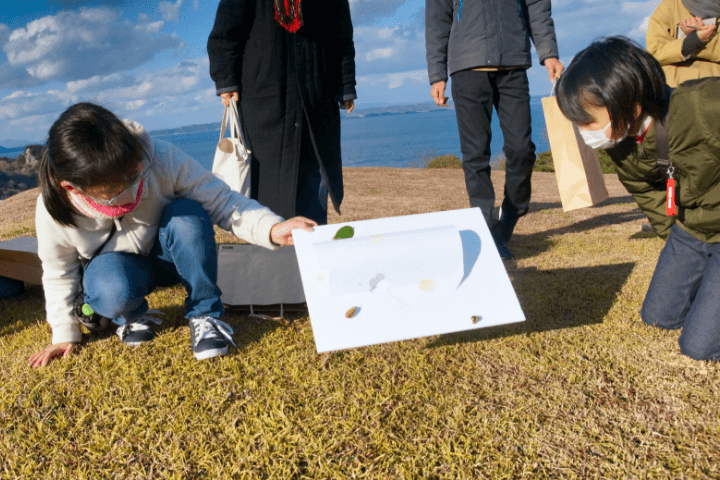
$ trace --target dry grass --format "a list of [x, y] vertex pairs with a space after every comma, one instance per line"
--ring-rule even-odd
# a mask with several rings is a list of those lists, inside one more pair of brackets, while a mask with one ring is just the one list
[[[678, 333], [645, 327], [637, 314], [663, 241], [638, 231], [645, 218], [611, 175], [606, 177], [613, 197], [599, 207], [563, 214], [552, 174], [536, 174], [532, 210], [520, 223], [510, 246], [519, 258], [509, 272], [528, 320], [519, 324], [319, 355], [315, 351], [309, 318], [303, 317], [280, 323], [249, 320], [243, 315], [229, 313], [226, 320], [236, 328], [237, 347], [226, 357], [197, 363], [192, 357], [182, 310], [182, 288], [161, 289], [150, 296], [150, 305], [167, 313], [153, 344], [133, 349], [122, 346], [116, 337], [89, 339], [78, 355], [36, 371], [27, 368], [26, 357], [49, 342], [51, 332], [44, 320], [42, 289], [37, 286], [0, 306], [0, 349], [4, 363], [0, 379], [0, 478], [444, 478], [720, 478], [719, 367], [682, 357], [677, 346]], [[459, 170], [347, 169], [347, 196], [339, 222], [468, 207], [463, 178]], [[12, 213], [13, 220], [0, 225], [0, 232], [28, 233], [28, 215], [14, 197], [0, 203], [0, 222]]]

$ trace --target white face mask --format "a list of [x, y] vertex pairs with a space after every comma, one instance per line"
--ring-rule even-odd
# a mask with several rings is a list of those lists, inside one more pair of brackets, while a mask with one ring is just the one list
[[133, 211], [139, 202], [143, 188], [144, 179], [140, 179], [118, 195], [111, 201], [104, 200], [105, 203], [113, 203], [113, 205], [99, 204], [86, 194], [76, 189], [69, 192], [69, 198], [74, 207], [86, 216], [94, 218], [114, 218], [123, 216]]
[[623, 135], [617, 140], [608, 138], [605, 134], [606, 130], [611, 127], [612, 123], [611, 121], [605, 127], [599, 130], [580, 130], [581, 137], [588, 146], [594, 149], [605, 149], [613, 147], [625, 139], [628, 135], [629, 129], [629, 124], [627, 127]]

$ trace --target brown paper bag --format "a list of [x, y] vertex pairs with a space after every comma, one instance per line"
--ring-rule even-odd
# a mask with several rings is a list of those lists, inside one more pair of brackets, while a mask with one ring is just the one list
[[595, 150], [587, 146], [580, 135], [578, 127], [568, 120], [559, 109], [555, 96], [542, 98], [542, 103], [546, 124], [563, 210], [568, 211], [598, 204], [609, 197], [605, 184], [599, 160]]

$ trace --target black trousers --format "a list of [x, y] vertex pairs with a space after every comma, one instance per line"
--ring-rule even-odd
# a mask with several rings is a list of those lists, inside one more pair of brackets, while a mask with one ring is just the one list
[[491, 229], [496, 223], [491, 214], [496, 199], [491, 177], [491, 122], [493, 106], [497, 112], [504, 139], [503, 151], [506, 157], [506, 176], [502, 209], [506, 214], [518, 217], [527, 213], [531, 194], [531, 176], [535, 158], [535, 146], [531, 139], [531, 119], [529, 86], [526, 72], [523, 68], [491, 72], [464, 70], [452, 74], [451, 91], [456, 110], [465, 179], [471, 207], [479, 207]]

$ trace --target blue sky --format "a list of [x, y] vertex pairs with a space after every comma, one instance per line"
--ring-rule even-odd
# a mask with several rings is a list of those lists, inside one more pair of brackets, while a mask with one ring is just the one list
[[[49, 126], [69, 105], [81, 101], [91, 101], [105, 106], [121, 117], [135, 119], [151, 130], [220, 121], [222, 108], [209, 75], [206, 41], [214, 21], [218, 0], [1, 0], [0, 21], [0, 144], [9, 139], [44, 141]], [[425, 59], [424, 34], [424, 0], [350, 0], [354, 26], [358, 89], [356, 108], [430, 101]], [[566, 64], [593, 39], [609, 34], [624, 34], [644, 44], [646, 25], [659, 0], [633, 2], [618, 0], [557, 0], [552, 5], [561, 61]], [[534, 67], [528, 71], [532, 95], [547, 95], [551, 88], [546, 71], [534, 58]]]

